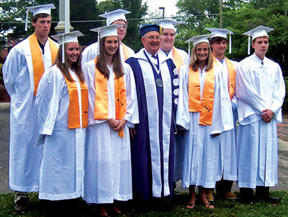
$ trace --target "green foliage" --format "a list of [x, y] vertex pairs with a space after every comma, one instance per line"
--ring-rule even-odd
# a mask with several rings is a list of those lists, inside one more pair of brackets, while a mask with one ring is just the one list
[[[79, 37], [79, 41], [81, 45], [89, 45], [96, 41], [96, 34], [95, 32], [91, 32], [90, 29], [95, 28], [102, 26], [102, 22], [100, 21], [98, 15], [102, 12], [97, 9], [97, 5], [95, 1], [96, 0], [74, 0], [72, 1], [70, 0], [70, 15], [71, 25], [73, 26], [74, 30], [78, 30], [84, 34], [84, 37]], [[95, 22], [83, 22], [86, 20], [95, 20]], [[83, 21], [81, 22], [72, 22], [74, 21]]]
[[[287, 76], [288, 68], [287, 60], [288, 56], [287, 53], [288, 47], [287, 43], [288, 39], [288, 21], [287, 16], [288, 4], [288, 0], [253, 0], [249, 1], [241, 0], [228, 0], [223, 3], [223, 27], [228, 29], [234, 32], [232, 43], [232, 54], [227, 56], [235, 60], [241, 60], [247, 56], [248, 37], [243, 35], [243, 33], [259, 25], [264, 25], [276, 29], [270, 33], [270, 45], [267, 56], [280, 64], [285, 76]], [[209, 32], [204, 30], [205, 27], [219, 27], [219, 1], [205, 0], [198, 1], [196, 0], [178, 0], [177, 5], [179, 9], [184, 15], [181, 20], [185, 22], [185, 27], [179, 28], [180, 39], [184, 38], [185, 41], [192, 36], [207, 33]], [[183, 47], [183, 42], [178, 42], [175, 43]], [[251, 53], [254, 51], [251, 47]]]
[[[178, 196], [175, 196], [174, 200], [154, 200], [149, 202], [142, 201], [138, 203], [132, 201], [120, 203], [120, 208], [125, 212], [126, 216], [135, 217], [182, 217], [187, 216], [216, 217], [274, 217], [287, 216], [288, 200], [288, 193], [285, 191], [280, 191], [276, 192], [272, 192], [272, 195], [281, 198], [281, 203], [276, 206], [262, 202], [258, 202], [252, 206], [237, 202], [223, 201], [216, 201], [214, 210], [205, 209], [203, 205], [196, 204], [196, 207], [192, 210], [185, 209], [185, 205], [188, 200], [188, 194], [182, 194]], [[47, 216], [47, 213], [52, 211], [51, 209], [55, 209], [55, 206], [51, 206], [50, 210], [40, 205], [39, 201], [37, 198], [37, 194], [30, 194], [29, 211], [27, 214], [22, 214], [21, 217], [42, 217]], [[11, 217], [20, 216], [13, 211], [13, 194], [0, 195], [0, 216]], [[84, 201], [80, 200], [73, 207], [69, 206], [69, 203], [60, 210], [58, 210], [67, 213], [60, 216], [68, 216], [68, 211], [74, 208], [81, 213], [77, 217], [92, 216], [96, 216], [96, 214], [91, 211]], [[50, 216], [56, 216], [55, 214]]]
[[130, 11], [131, 11], [131, 13], [126, 15], [126, 17], [129, 23], [126, 35], [123, 41], [125, 43], [130, 47], [136, 51], [140, 49], [142, 46], [140, 39], [139, 28], [142, 17], [147, 14], [147, 6], [145, 2], [142, 6], [142, 0], [108, 0], [104, 1], [101, 1], [98, 6], [102, 13], [120, 8]]
[[[79, 38], [80, 44], [83, 45], [89, 45], [97, 40], [97, 34], [88, 30], [101, 26], [106, 25], [105, 20], [97, 16], [105, 12], [121, 8], [131, 11], [131, 14], [127, 15], [127, 19], [131, 18], [126, 37], [124, 40], [129, 46], [137, 50], [141, 47], [140, 37], [138, 32], [140, 20], [147, 12], [147, 6], [145, 2], [142, 6], [142, 0], [109, 0], [98, 2], [95, 0], [70, 0], [70, 20], [73, 28], [82, 32], [85, 36]], [[0, 39], [5, 37], [4, 33], [9, 30], [13, 30], [13, 37], [17, 39], [24, 38], [33, 33], [33, 27], [29, 24], [28, 32], [24, 32], [25, 8], [32, 5], [31, 1], [22, 1], [8, 0], [1, 3], [0, 24]], [[53, 22], [51, 28], [51, 35], [56, 34], [54, 29], [59, 19], [59, 0], [35, 0], [35, 5], [52, 3], [56, 6], [56, 10], [52, 10]], [[33, 18], [30, 12], [30, 20]]]
[[24, 26], [25, 16], [26, 15], [25, 11], [25, 7], [30, 5], [28, 1], [14, 1], [8, 0], [10, 1], [2, 1], [0, 9], [1, 9], [0, 18], [0, 39], [3, 40], [5, 39], [5, 33], [9, 30], [13, 30], [13, 33], [10, 35], [14, 38], [24, 37], [27, 35], [24, 30]]

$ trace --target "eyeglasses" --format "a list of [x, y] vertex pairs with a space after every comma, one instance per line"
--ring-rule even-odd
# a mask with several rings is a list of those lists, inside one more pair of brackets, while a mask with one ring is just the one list
[[150, 40], [155, 40], [153, 39], [159, 40], [160, 38], [160, 36], [154, 36], [152, 35], [148, 37], [144, 37], [144, 38], [148, 38]]

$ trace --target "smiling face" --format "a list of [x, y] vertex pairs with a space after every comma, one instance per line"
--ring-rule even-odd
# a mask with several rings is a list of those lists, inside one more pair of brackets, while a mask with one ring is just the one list
[[120, 41], [122, 41], [126, 35], [127, 27], [127, 23], [123, 20], [117, 20], [112, 23], [113, 24], [118, 24], [122, 25], [121, 27], [117, 28], [117, 30], [118, 36]]
[[170, 29], [166, 28], [165, 30], [164, 28], [162, 35], [160, 37], [160, 47], [163, 51], [168, 52], [171, 50], [174, 45], [175, 39], [175, 31], [174, 29]]
[[48, 17], [39, 17], [36, 22], [32, 22], [33, 28], [34, 26], [34, 31], [38, 39], [39, 38], [44, 38], [48, 37], [48, 36], [50, 32], [51, 25], [51, 21], [52, 17], [50, 16], [46, 16]]
[[209, 52], [209, 47], [208, 43], [203, 42], [198, 44], [197, 43], [195, 50], [196, 55], [197, 59], [197, 60], [199, 63], [202, 62], [207, 61]]
[[256, 55], [261, 59], [263, 59], [267, 52], [269, 47], [269, 38], [266, 36], [262, 37], [259, 37], [254, 39], [252, 45], [252, 46], [254, 49]]
[[78, 59], [80, 54], [80, 47], [78, 42], [70, 42], [65, 45], [65, 50], [66, 60], [68, 64], [69, 65], [73, 65], [71, 64], [77, 62]]
[[104, 47], [105, 51], [107, 55], [113, 56], [116, 53], [119, 46], [119, 44], [118, 37], [116, 36], [107, 36], [106, 38], [105, 36]]
[[142, 43], [144, 47], [150, 54], [154, 55], [159, 50], [160, 44], [160, 36], [159, 32], [155, 31], [149, 31], [151, 32], [147, 32], [141, 39]]
[[219, 37], [215, 40], [213, 40], [213, 43], [211, 45], [213, 55], [218, 59], [223, 59], [227, 48], [227, 40], [225, 38], [221, 38]]

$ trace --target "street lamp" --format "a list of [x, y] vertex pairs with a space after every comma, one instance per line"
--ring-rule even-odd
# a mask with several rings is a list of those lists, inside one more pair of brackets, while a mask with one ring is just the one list
[[159, 7], [160, 10], [162, 10], [163, 20], [165, 16], [165, 7]]

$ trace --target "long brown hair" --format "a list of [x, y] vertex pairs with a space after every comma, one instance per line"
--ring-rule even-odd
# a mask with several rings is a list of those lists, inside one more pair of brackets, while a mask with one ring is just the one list
[[[62, 63], [62, 45], [63, 47], [62, 43], [59, 47], [57, 55], [55, 60], [55, 64], [61, 71], [63, 75], [66, 79], [70, 81], [74, 81], [71, 76], [68, 69], [67, 59], [67, 55], [65, 55], [65, 63]], [[82, 83], [83, 81], [84, 83], [83, 71], [82, 73], [81, 63], [82, 55], [81, 48], [79, 45], [80, 53], [80, 54], [76, 62], [72, 63], [72, 65], [71, 66], [74, 71]], [[64, 44], [64, 53], [66, 50], [66, 44]]]
[[[192, 48], [191, 56], [190, 61], [190, 62], [189, 66], [195, 71], [199, 70], [198, 69], [198, 61], [197, 57], [196, 52], [197, 45]], [[208, 54], [208, 58], [206, 60], [206, 66], [207, 64], [206, 71], [207, 71], [211, 70], [213, 66], [213, 57], [211, 49], [208, 43], [207, 42], [209, 51]]]
[[[98, 58], [96, 65], [97, 69], [108, 79], [109, 79], [109, 71], [106, 64], [106, 60], [108, 55], [105, 49], [105, 41], [107, 37], [105, 37], [100, 39], [100, 43], [99, 42], [98, 46], [100, 45], [100, 53], [97, 58]], [[116, 76], [116, 78], [118, 78], [124, 75], [123, 68], [120, 55], [120, 51], [119, 46], [120, 48], [120, 42], [118, 38], [118, 48], [116, 52], [113, 56], [112, 60], [113, 64], [113, 70]]]

